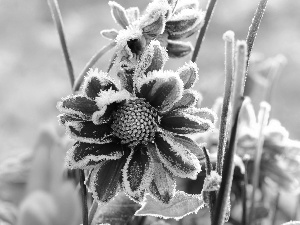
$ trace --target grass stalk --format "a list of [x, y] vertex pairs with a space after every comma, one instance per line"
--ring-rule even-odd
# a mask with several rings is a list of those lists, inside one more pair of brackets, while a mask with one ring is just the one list
[[70, 84], [71, 82], [71, 87], [73, 87], [75, 78], [74, 76], [74, 72], [70, 56], [66, 41], [64, 32], [62, 19], [59, 7], [57, 0], [48, 0], [48, 4], [52, 15], [53, 20], [56, 26], [58, 32], [63, 53], [67, 67], [68, 72], [69, 76]]

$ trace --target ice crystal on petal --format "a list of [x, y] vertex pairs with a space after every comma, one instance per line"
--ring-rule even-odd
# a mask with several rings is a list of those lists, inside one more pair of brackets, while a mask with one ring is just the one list
[[102, 109], [102, 107], [103, 107], [115, 102], [119, 103], [119, 102], [130, 99], [131, 97], [130, 93], [126, 90], [124, 89], [120, 91], [116, 91], [109, 89], [111, 90], [101, 92], [99, 95], [99, 97], [96, 97], [96, 103], [99, 108]]
[[129, 22], [126, 13], [125, 9], [119, 4], [113, 1], [109, 1], [108, 3], [111, 8], [111, 13], [116, 23], [120, 24], [123, 28], [126, 28], [129, 24]]
[[221, 176], [215, 171], [211, 171], [211, 174], [209, 175], [205, 178], [203, 187], [203, 191], [218, 191], [220, 187], [222, 177], [221, 179]]
[[195, 83], [196, 83], [199, 78], [198, 72], [198, 68], [196, 64], [197, 63], [191, 62], [187, 63], [185, 63], [185, 65], [178, 69], [177, 72], [182, 80], [184, 84], [184, 88], [187, 89], [193, 87]]

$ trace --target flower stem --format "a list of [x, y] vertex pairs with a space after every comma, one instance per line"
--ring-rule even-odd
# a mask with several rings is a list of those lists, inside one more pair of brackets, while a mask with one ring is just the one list
[[84, 172], [83, 170], [79, 170], [80, 176], [81, 195], [82, 199], [82, 213], [83, 221], [83, 225], [88, 225], [88, 215], [87, 198], [87, 193], [84, 182], [85, 181], [85, 177]]
[[248, 177], [248, 172], [247, 174], [248, 168], [248, 164], [249, 160], [247, 158], [244, 163], [245, 165], [245, 172], [243, 178], [245, 179], [243, 179], [242, 196], [242, 225], [247, 225], [247, 193]]
[[272, 220], [272, 224], [276, 224], [277, 215], [279, 202], [280, 196], [280, 192], [278, 188], [276, 191], [276, 195], [274, 201], [273, 207]]
[[110, 44], [105, 46], [98, 51], [90, 60], [86, 65], [76, 80], [74, 85], [73, 90], [75, 92], [79, 90], [82, 83], [84, 79], [84, 77], [90, 68], [106, 53], [116, 45], [116, 42], [111, 42]]
[[74, 76], [74, 72], [70, 56], [65, 37], [64, 32], [61, 14], [60, 11], [57, 1], [58, 0], [48, 0], [48, 4], [55, 24], [58, 32], [61, 44], [64, 56], [68, 71], [69, 75], [70, 82], [72, 87], [73, 87], [74, 81], [75, 80]]
[[90, 209], [88, 216], [88, 225], [91, 225], [95, 216], [96, 211], [97, 213], [98, 204], [96, 200], [94, 200]]
[[229, 106], [231, 96], [233, 79], [234, 67], [234, 33], [231, 31], [227, 31], [223, 36], [225, 43], [225, 87], [223, 101], [221, 116], [220, 128], [219, 137], [217, 159], [216, 170], [219, 175], [222, 175], [222, 171], [224, 154], [224, 150], [226, 145], [227, 137], [228, 116]]
[[246, 71], [248, 70], [249, 62], [255, 39], [256, 38], [259, 27], [265, 11], [268, 0], [260, 0], [260, 1], [255, 12], [252, 22], [249, 28], [246, 40], [248, 48], [248, 52], [247, 57], [248, 57], [247, 62], [247, 66]]
[[254, 215], [255, 207], [255, 196], [259, 181], [260, 171], [261, 158], [263, 149], [264, 138], [263, 131], [266, 126], [268, 122], [270, 110], [271, 106], [266, 102], [261, 102], [260, 107], [258, 118], [259, 130], [258, 134], [258, 138], [254, 160], [254, 168], [252, 180], [252, 185], [251, 206], [249, 216], [249, 222], [255, 221]]
[[237, 45], [236, 65], [233, 90], [232, 119], [232, 126], [230, 138], [229, 142], [229, 146], [225, 154], [224, 160], [224, 164], [222, 172], [222, 180], [217, 199], [215, 206], [212, 225], [223, 225], [226, 212], [227, 204], [229, 196], [231, 189], [233, 176], [234, 166], [234, 157], [236, 146], [236, 135], [237, 129], [238, 117], [243, 100], [243, 95], [245, 79], [246, 59], [247, 51], [245, 42], [239, 41]]
[[207, 5], [206, 12], [204, 20], [204, 23], [200, 30], [196, 43], [194, 51], [192, 57], [191, 61], [194, 62], [198, 59], [197, 58], [202, 42], [204, 39], [207, 28], [214, 10], [214, 8], [216, 4], [217, 0], [209, 0], [208, 4]]

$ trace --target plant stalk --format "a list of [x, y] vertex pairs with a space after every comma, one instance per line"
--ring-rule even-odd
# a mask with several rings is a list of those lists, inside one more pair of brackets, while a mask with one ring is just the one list
[[88, 225], [91, 225], [95, 216], [96, 212], [97, 212], [98, 204], [96, 200], [94, 200], [90, 209], [88, 216]]
[[48, 0], [48, 4], [52, 15], [53, 20], [55, 24], [59, 35], [60, 41], [62, 47], [63, 53], [67, 67], [69, 76], [70, 84], [71, 82], [71, 87], [73, 87], [75, 78], [74, 76], [74, 72], [70, 56], [66, 41], [64, 32], [62, 19], [60, 11], [57, 0]]
[[81, 189], [82, 205], [82, 213], [83, 221], [83, 225], [88, 225], [88, 215], [87, 198], [87, 191], [85, 187], [84, 180], [85, 182], [85, 177], [84, 172], [83, 170], [79, 170], [80, 174], [80, 183]]

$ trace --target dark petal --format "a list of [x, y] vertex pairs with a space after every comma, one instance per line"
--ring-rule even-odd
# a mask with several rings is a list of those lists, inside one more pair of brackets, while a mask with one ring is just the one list
[[129, 93], [133, 93], [133, 74], [128, 72], [126, 72], [122, 70], [118, 72], [117, 75], [119, 78], [120, 79], [121, 87], [128, 91]]
[[62, 114], [58, 115], [58, 121], [60, 125], [64, 125], [68, 122], [76, 121], [83, 122], [84, 120], [80, 117], [76, 115], [66, 114]]
[[122, 159], [114, 160], [110, 160], [102, 162], [101, 164], [94, 169], [91, 175], [90, 182], [90, 190], [92, 191], [94, 199], [101, 203], [105, 203], [112, 199], [117, 193], [119, 186], [119, 180], [122, 174], [122, 169], [126, 161], [125, 157], [120, 158]]
[[155, 163], [155, 167], [153, 179], [149, 187], [149, 189], [152, 195], [160, 201], [161, 201], [167, 205], [172, 198], [174, 196], [175, 192], [176, 183], [174, 177], [165, 169], [161, 163]]
[[196, 156], [189, 151], [191, 150], [188, 149], [174, 138], [173, 136], [160, 133], [156, 133], [155, 137], [155, 141], [157, 148], [157, 154], [160, 160], [167, 169], [177, 176], [184, 178], [196, 179], [197, 175], [201, 170], [200, 164]]
[[115, 22], [119, 24], [122, 28], [127, 29], [125, 28], [129, 25], [129, 21], [126, 14], [126, 10], [119, 4], [113, 1], [109, 1], [109, 3], [108, 3], [111, 8], [111, 12], [113, 19], [114, 17]]
[[96, 125], [89, 121], [85, 121], [87, 122], [68, 122], [65, 124], [66, 128], [66, 132], [74, 139], [78, 141], [86, 143], [90, 143], [101, 144], [111, 142], [114, 137], [113, 137], [111, 133], [112, 133], [111, 124], [104, 123], [99, 125]]
[[73, 146], [67, 153], [65, 163], [66, 161], [66, 166], [71, 169], [86, 169], [91, 165], [99, 163], [99, 161], [108, 160], [115, 160], [121, 158], [123, 154], [122, 147], [122, 145], [116, 142], [107, 143], [103, 144], [93, 144], [80, 142], [76, 142]]
[[147, 147], [143, 145], [139, 145], [133, 150], [128, 158], [124, 167], [123, 174], [123, 182], [124, 188], [127, 194], [133, 198], [140, 198], [137, 196], [143, 195], [143, 191], [148, 187], [152, 179], [153, 171], [153, 163], [148, 153]]
[[88, 97], [92, 99], [94, 99], [100, 95], [98, 94], [102, 91], [105, 91], [111, 89], [117, 91], [118, 91], [118, 89], [114, 83], [107, 77], [103, 75], [102, 76], [98, 75], [91, 75], [87, 77], [86, 76], [83, 86], [83, 93]]
[[180, 109], [186, 109], [195, 106], [198, 101], [200, 97], [200, 94], [197, 92], [193, 90], [184, 90], [182, 98], [177, 102], [174, 105], [171, 110]]
[[110, 104], [103, 107], [102, 108], [101, 110], [94, 113], [92, 117], [92, 120], [94, 124], [98, 125], [103, 123], [107, 123], [111, 122], [112, 118], [112, 114], [117, 108], [119, 104], [119, 103], [114, 102]]
[[[145, 25], [141, 25], [144, 27], [142, 29], [143, 33], [144, 33], [152, 37], [155, 37], [160, 34], [164, 31], [165, 19], [165, 15], [163, 15], [159, 13], [151, 13], [154, 15], [149, 15], [149, 20], [147, 20]], [[151, 21], [150, 23], [148, 22]]]
[[92, 115], [95, 111], [99, 110], [98, 105], [97, 107], [96, 102], [83, 96], [77, 95], [73, 95], [75, 96], [69, 96], [66, 98], [62, 99], [62, 101], [58, 102], [57, 107], [58, 110], [63, 113], [74, 115], [76, 115], [86, 120], [90, 120]]
[[173, 111], [162, 117], [161, 122], [161, 127], [169, 131], [180, 134], [188, 134], [201, 132], [205, 132], [213, 128], [214, 127], [213, 123], [209, 120], [201, 118], [200, 117], [191, 115], [181, 111]]
[[146, 99], [149, 103], [159, 111], [161, 112], [165, 112], [171, 109], [174, 103], [179, 100], [182, 96], [182, 94], [183, 88], [182, 83], [178, 77], [174, 75], [167, 76], [167, 74], [165, 77], [161, 76], [162, 77], [155, 77], [151, 78], [141, 85], [139, 92], [139, 96]]
[[184, 88], [187, 89], [192, 88], [196, 82], [198, 78], [198, 68], [196, 64], [192, 62], [188, 62], [190, 63], [187, 63], [183, 66], [177, 70], [177, 73], [179, 73], [179, 75], [184, 84]]
[[189, 54], [193, 49], [193, 47], [191, 43], [189, 42], [176, 41], [168, 40], [167, 50], [168, 52], [169, 57], [176, 58], [184, 57], [185, 56]]
[[217, 116], [215, 112], [207, 108], [196, 108], [192, 107], [194, 108], [190, 108], [185, 111], [188, 114], [199, 117], [200, 118], [211, 121], [211, 123], [215, 124], [217, 119]]
[[118, 33], [119, 32], [115, 29], [111, 29], [107, 30], [102, 30], [100, 33], [102, 36], [108, 39], [113, 40], [117, 37]]
[[165, 28], [170, 34], [178, 32], [183, 32], [187, 31], [192, 27], [194, 26], [197, 21], [198, 19], [199, 21], [200, 12], [199, 12], [195, 10], [190, 10], [191, 13], [186, 15], [187, 16], [183, 16], [180, 14], [174, 14], [171, 19], [166, 22], [166, 28]]

